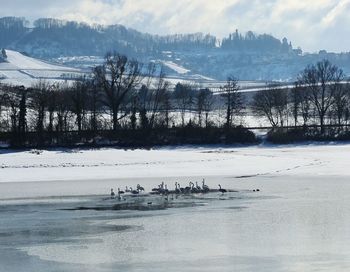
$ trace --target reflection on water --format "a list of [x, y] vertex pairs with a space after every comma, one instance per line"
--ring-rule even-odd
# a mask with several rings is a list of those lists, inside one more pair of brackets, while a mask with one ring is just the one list
[[[345, 178], [336, 180], [320, 179], [314, 180], [305, 178], [280, 180], [265, 178], [253, 178], [248, 180], [232, 183], [240, 191], [223, 195], [218, 193], [165, 199], [164, 197], [138, 198], [121, 202], [97, 196], [5, 200], [0, 202], [0, 271], [154, 271], [349, 271], [350, 267], [349, 225], [350, 221], [349, 200], [345, 195], [350, 192], [350, 186]], [[253, 192], [242, 189], [262, 187], [262, 192]], [[142, 209], [134, 208], [141, 205]]]

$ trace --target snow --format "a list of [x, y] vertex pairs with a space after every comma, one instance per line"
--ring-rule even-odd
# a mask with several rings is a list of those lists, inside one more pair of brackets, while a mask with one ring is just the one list
[[199, 74], [194, 74], [192, 77], [192, 78], [200, 80], [213, 81], [214, 81], [214, 79], [209, 77], [204, 76]]
[[[26, 87], [30, 87], [42, 79], [52, 83], [57, 82], [65, 82], [65, 79], [71, 80], [87, 72], [82, 70], [61, 65], [53, 64], [40, 60], [26, 56], [18, 52], [10, 50], [6, 50], [8, 56], [7, 63], [0, 63], [0, 82], [12, 85], [22, 85]], [[209, 77], [198, 74], [191, 74], [191, 70], [179, 65], [172, 61], [162, 61], [163, 64], [176, 72], [179, 76], [167, 76], [166, 80], [170, 82], [174, 86], [178, 83], [189, 83], [197, 82], [203, 87], [208, 87], [218, 91], [226, 82], [224, 81], [216, 81]], [[100, 64], [103, 60], [100, 58], [92, 56], [87, 56], [83, 57], [75, 57], [59, 58], [58, 61], [75, 65], [75, 62], [79, 63], [80, 67], [90, 67], [96, 64]], [[239, 81], [240, 88], [240, 92], [254, 92], [262, 90], [266, 88], [266, 83], [262, 81]], [[285, 85], [284, 88], [293, 87], [292, 85]]]
[[63, 150], [43, 151], [38, 154], [29, 151], [15, 152], [1, 151], [0, 156], [0, 182], [15, 182], [73, 180], [90, 180], [124, 178], [200, 176], [215, 176], [222, 175], [237, 178], [251, 176], [268, 176], [272, 175], [283, 176], [350, 176], [350, 171], [347, 160], [350, 149], [350, 145], [314, 145], [287, 146], [280, 147], [276, 146], [232, 147], [225, 148], [221, 147], [210, 147], [162, 148], [150, 150], [139, 149], [135, 150], [107, 149], [87, 150]]
[[0, 70], [2, 75], [6, 76], [4, 77], [6, 78], [0, 81], [0, 82], [11, 85], [16, 85], [31, 86], [34, 80], [33, 78], [23, 73], [18, 70]]
[[[10, 50], [6, 50], [8, 64], [6, 66], [9, 68], [21, 70], [26, 69], [30, 69], [51, 70], [61, 70], [72, 71], [76, 71], [76, 69], [66, 67], [57, 65], [50, 64], [46, 62], [35, 59], [24, 55], [18, 52]], [[0, 66], [1, 68], [1, 63]]]
[[[35, 84], [38, 80], [43, 79], [49, 82], [63, 82], [63, 80], [57, 78], [61, 77], [61, 75], [67, 75], [81, 72], [80, 70], [64, 66], [56, 65], [26, 56], [18, 52], [10, 50], [6, 50], [7, 58], [7, 63], [0, 63], [0, 82], [3, 83], [13, 85], [22, 85], [26, 87], [29, 87]], [[5, 78], [1, 80], [1, 77], [5, 77]]]
[[169, 68], [173, 70], [179, 74], [186, 74], [191, 71], [171, 61], [163, 61], [162, 63]]

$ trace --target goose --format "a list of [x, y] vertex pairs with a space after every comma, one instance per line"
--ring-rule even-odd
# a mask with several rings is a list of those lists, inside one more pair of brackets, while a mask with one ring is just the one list
[[184, 193], [187, 194], [191, 193], [191, 183], [193, 182], [189, 182], [189, 186], [186, 186], [184, 189]]
[[162, 189], [162, 193], [161, 193], [164, 197], [165, 195], [165, 201], [169, 201], [169, 195], [170, 191], [167, 189], [167, 185], [165, 183], [164, 189]]
[[198, 182], [196, 182], [196, 189], [199, 191], [203, 190], [202, 189], [198, 184]]
[[222, 188], [220, 184], [218, 185], [219, 187], [219, 192], [221, 192], [223, 194], [227, 192], [227, 190]]
[[140, 194], [139, 193], [139, 191], [137, 190], [133, 190], [131, 186], [130, 189], [131, 194], [136, 195]]
[[159, 191], [159, 187], [157, 188], [152, 188], [152, 192], [158, 192]]
[[120, 188], [118, 188], [118, 199], [121, 200], [122, 200], [122, 199], [121, 195], [125, 193], [125, 192], [120, 190]]
[[194, 183], [192, 182], [190, 182], [191, 189], [190, 192], [196, 194], [194, 193], [198, 193], [201, 191], [199, 190], [195, 187], [194, 188]]
[[174, 190], [175, 194], [180, 194], [181, 192], [182, 191], [178, 188], [178, 184], [179, 183], [175, 182], [175, 192]]
[[185, 188], [182, 188], [180, 184], [181, 183], [178, 183], [178, 187], [181, 193], [185, 193]]
[[206, 185], [205, 184], [205, 179], [203, 179], [202, 182], [202, 190], [204, 193], [208, 193], [210, 190], [208, 186]]
[[158, 184], [158, 188], [157, 192], [160, 194], [165, 194], [164, 182], [162, 182], [159, 186]]
[[163, 194], [168, 195], [169, 193], [169, 189], [168, 191], [167, 186], [165, 183], [165, 187], [163, 191]]
[[111, 198], [114, 198], [115, 196], [115, 194], [113, 188], [111, 188]]
[[158, 185], [158, 188], [153, 188], [152, 191], [154, 194], [160, 193], [160, 191], [161, 185]]
[[137, 184], [137, 190], [139, 191], [143, 191], [144, 192], [145, 191], [144, 187], [140, 186], [140, 184]]

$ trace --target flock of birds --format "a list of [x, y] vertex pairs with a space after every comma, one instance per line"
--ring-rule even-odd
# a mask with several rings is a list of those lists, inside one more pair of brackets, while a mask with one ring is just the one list
[[[198, 182], [192, 183], [194, 182], [189, 182], [188, 186], [182, 188], [179, 182], [175, 182], [175, 189], [173, 190], [168, 189], [167, 185], [163, 182], [156, 187], [151, 190], [148, 194], [153, 195], [161, 195], [165, 196], [172, 195], [187, 195], [203, 193], [218, 192], [224, 194], [228, 192], [235, 192], [237, 191], [224, 189], [219, 183], [218, 185], [219, 189], [210, 189], [208, 185], [205, 184], [205, 180], [203, 178], [201, 187]], [[141, 194], [145, 193], [145, 189], [139, 183], [136, 188], [136, 189], [126, 186], [124, 191], [118, 188], [117, 194], [119, 199], [121, 199], [123, 194], [124, 195], [137, 196]], [[111, 198], [116, 198], [116, 194], [113, 188], [111, 190]], [[260, 191], [258, 188], [252, 191]]]

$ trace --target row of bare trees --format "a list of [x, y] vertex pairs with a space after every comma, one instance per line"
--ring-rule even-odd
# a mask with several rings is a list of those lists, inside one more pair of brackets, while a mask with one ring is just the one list
[[[184, 127], [189, 124], [193, 126], [202, 127], [214, 126], [210, 119], [210, 113], [222, 105], [227, 105], [227, 116], [226, 127], [232, 127], [232, 116], [244, 105], [239, 98], [237, 81], [231, 77], [223, 88], [223, 96], [215, 96], [208, 88], [201, 88], [194, 84], [184, 84], [178, 83], [175, 88], [170, 87], [170, 83], [166, 79], [162, 69], [153, 63], [145, 66], [134, 60], [130, 60], [125, 56], [114, 53], [107, 54], [104, 64], [93, 69], [91, 76], [79, 79], [72, 84], [62, 84], [40, 81], [30, 88], [2, 85], [0, 92], [0, 132], [10, 132], [14, 135], [15, 141], [21, 144], [25, 142], [26, 132], [36, 132], [38, 143], [45, 142], [44, 136], [56, 133], [90, 131], [94, 133], [100, 130], [107, 130], [120, 131], [124, 129], [141, 129], [168, 128], [177, 126]], [[176, 115], [181, 115], [181, 123], [178, 122]], [[190, 112], [190, 119], [186, 118]]]
[[257, 93], [254, 98], [253, 105], [253, 110], [257, 115], [266, 117], [273, 127], [283, 127], [287, 124], [296, 126], [299, 125], [305, 126], [312, 125], [316, 125], [320, 126], [320, 133], [324, 134], [326, 124], [341, 125], [347, 124], [350, 120], [350, 85], [346, 83], [346, 78], [342, 70], [325, 60], [313, 65], [308, 66], [299, 76], [294, 88], [281, 88], [277, 86], [269, 86], [267, 89]]
[[[108, 130], [117, 133], [124, 130], [143, 130], [166, 129], [174, 127], [223, 128], [230, 130], [235, 124], [235, 117], [244, 115], [252, 109], [257, 116], [267, 118], [272, 127], [297, 126], [319, 125], [323, 135], [325, 125], [330, 123], [341, 125], [350, 122], [350, 87], [344, 83], [345, 77], [343, 71], [326, 60], [308, 67], [301, 73], [294, 88], [283, 88], [276, 86], [270, 86], [265, 90], [257, 92], [252, 101], [247, 101], [239, 90], [238, 80], [230, 76], [219, 92], [214, 93], [207, 88], [201, 88], [195, 84], [177, 84], [174, 89], [166, 79], [162, 69], [153, 63], [145, 66], [134, 60], [130, 60], [125, 56], [114, 53], [107, 55], [104, 64], [95, 68], [90, 78], [82, 78], [71, 84], [53, 84], [41, 81], [30, 88], [7, 86], [1, 86], [0, 95], [0, 132], [11, 132], [16, 142], [21, 146], [26, 140], [26, 132], [36, 132], [38, 143], [43, 143], [47, 135], [75, 131], [79, 134], [83, 132], [90, 132], [92, 136], [98, 135], [97, 131]], [[223, 122], [218, 123], [216, 117], [220, 112]]]

